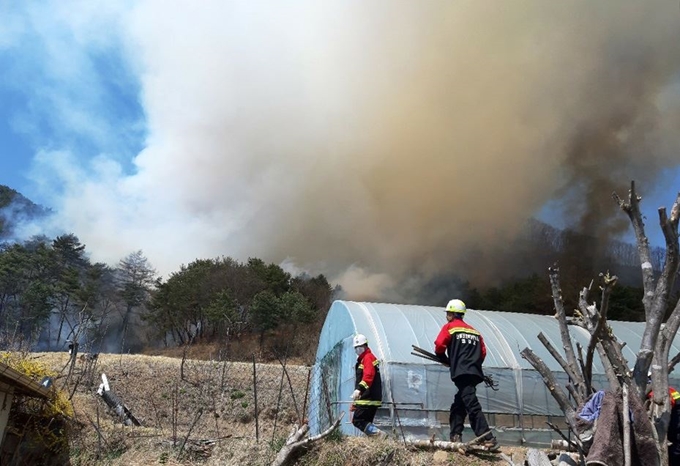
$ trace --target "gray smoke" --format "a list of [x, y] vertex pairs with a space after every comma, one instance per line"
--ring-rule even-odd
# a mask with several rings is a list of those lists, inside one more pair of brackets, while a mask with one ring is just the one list
[[[625, 194], [630, 179], [637, 179], [643, 190], [660, 181], [665, 169], [678, 165], [678, 79], [680, 26], [678, 3], [663, 1], [478, 2], [470, 1], [202, 2], [200, 6], [149, 0], [114, 15], [130, 61], [139, 77], [149, 133], [144, 150], [134, 158], [135, 174], [125, 177], [117, 164], [103, 156], [87, 169], [76, 168], [69, 158], [44, 152], [37, 165], [65, 188], [56, 201], [62, 224], [79, 235], [98, 259], [112, 263], [140, 247], [160, 272], [167, 273], [198, 257], [227, 255], [242, 259], [253, 256], [327, 274], [344, 287], [350, 297], [380, 296], [406, 279], [427, 278], [464, 263], [469, 277], [487, 277], [494, 252], [505, 247], [548, 200], [560, 199], [564, 215], [590, 234], [607, 235], [622, 231], [610, 194], [615, 189]], [[470, 250], [483, 251], [486, 259], [470, 260]]]

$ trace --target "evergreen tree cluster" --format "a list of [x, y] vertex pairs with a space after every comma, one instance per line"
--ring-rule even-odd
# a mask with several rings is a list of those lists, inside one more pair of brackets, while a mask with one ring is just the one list
[[267, 333], [284, 327], [296, 329], [318, 323], [330, 304], [332, 288], [325, 276], [292, 276], [276, 264], [267, 264], [256, 257], [242, 263], [231, 258], [199, 259], [171, 274], [167, 280], [160, 279], [141, 251], [136, 251], [121, 259], [116, 267], [90, 262], [85, 247], [74, 234], [67, 234], [51, 240], [45, 237], [37, 237], [23, 243], [5, 243], [0, 246], [0, 339], [6, 346], [21, 344], [42, 350], [64, 349], [69, 341], [76, 341], [93, 351], [121, 352], [136, 351], [159, 345], [180, 345], [199, 341], [208, 342], [231, 337], [238, 339], [250, 334], [258, 335], [262, 347]]
[[141, 348], [139, 329], [132, 329], [131, 323], [144, 314], [146, 304], [151, 295], [153, 282], [149, 278], [155, 273], [139, 250], [120, 261], [117, 267], [113, 268], [101, 263], [91, 263], [84, 246], [74, 234], [67, 234], [55, 238], [37, 237], [22, 243], [4, 243], [0, 245], [0, 342], [6, 346], [26, 346], [36, 349], [63, 349], [69, 341], [88, 342], [89, 346], [108, 351], [127, 351]]
[[304, 274], [293, 277], [276, 264], [267, 264], [259, 258], [250, 258], [244, 264], [229, 257], [214, 259], [198, 259], [170, 275], [167, 281], [158, 281], [145, 319], [156, 332], [155, 338], [163, 339], [165, 343], [186, 344], [198, 339], [205, 341], [228, 338], [237, 341], [245, 335], [258, 335], [259, 345], [263, 350], [266, 335], [270, 332], [283, 329], [292, 330], [291, 334], [302, 328], [308, 329], [321, 321], [330, 305], [333, 289], [323, 274], [313, 277]]

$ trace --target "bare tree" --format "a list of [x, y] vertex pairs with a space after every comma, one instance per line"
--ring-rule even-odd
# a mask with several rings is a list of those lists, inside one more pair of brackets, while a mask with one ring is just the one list
[[[593, 393], [592, 366], [596, 351], [602, 361], [611, 390], [621, 388], [622, 392], [643, 401], [648, 393], [648, 374], [651, 368], [651, 387], [654, 393], [651, 405], [649, 422], [653, 423], [660, 463], [667, 465], [666, 434], [670, 418], [670, 403], [668, 389], [668, 374], [675, 360], [669, 362], [669, 349], [680, 325], [680, 302], [672, 293], [678, 272], [680, 257], [678, 243], [678, 222], [680, 215], [680, 193], [676, 198], [669, 217], [664, 207], [658, 209], [660, 226], [665, 238], [665, 254], [650, 250], [640, 209], [641, 198], [634, 189], [636, 183], [632, 182], [627, 200], [622, 199], [614, 192], [613, 197], [630, 219], [635, 234], [637, 252], [641, 268], [644, 293], [642, 302], [645, 310], [646, 324], [632, 373], [629, 364], [621, 353], [625, 343], [618, 340], [607, 324], [607, 314], [610, 295], [617, 281], [617, 276], [600, 273], [601, 283], [600, 303], [590, 302], [593, 284], [581, 290], [573, 318], [569, 318], [564, 307], [559, 280], [559, 270], [556, 266], [549, 269], [553, 296], [565, 358], [544, 338], [539, 337], [549, 351], [557, 360], [572, 382], [565, 387], [574, 400], [556, 382], [550, 370], [528, 347], [520, 353], [542, 376], [551, 393], [565, 414], [568, 426], [575, 431], [576, 409]], [[568, 325], [577, 325], [587, 330], [591, 337], [586, 349], [577, 344], [575, 352]], [[660, 270], [654, 268], [654, 261], [662, 256], [664, 261]], [[664, 325], [664, 319], [669, 309], [673, 309]]]

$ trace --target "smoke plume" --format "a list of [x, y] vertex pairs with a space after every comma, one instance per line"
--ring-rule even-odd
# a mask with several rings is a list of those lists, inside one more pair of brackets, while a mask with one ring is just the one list
[[[118, 164], [102, 156], [89, 167], [77, 168], [62, 154], [44, 153], [37, 165], [65, 188], [55, 200], [62, 224], [79, 235], [98, 259], [113, 262], [140, 247], [159, 271], [167, 273], [196, 258], [226, 255], [242, 259], [255, 256], [279, 263], [286, 260], [313, 272], [322, 272], [344, 285], [349, 297], [383, 296], [406, 281], [429, 277], [463, 264], [469, 269], [463, 275], [486, 280], [498, 266], [492, 259], [548, 201], [556, 200], [563, 214], [590, 235], [611, 235], [623, 230], [610, 192], [625, 193], [631, 179], [638, 180], [641, 190], [656, 188], [664, 170], [678, 166], [678, 93], [680, 14], [677, 3], [662, 1], [479, 2], [455, 1], [203, 2], [197, 5], [146, 0], [117, 18], [127, 58], [139, 79], [148, 133], [144, 148], [134, 159], [134, 174], [125, 175]], [[483, 256], [469, 257], [471, 251], [484, 251]]]

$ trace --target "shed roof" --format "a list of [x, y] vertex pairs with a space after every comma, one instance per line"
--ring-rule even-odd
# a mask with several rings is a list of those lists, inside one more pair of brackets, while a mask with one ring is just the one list
[[[411, 354], [411, 344], [432, 350], [434, 340], [445, 321], [444, 307], [345, 301], [335, 301], [330, 308], [320, 339], [316, 359], [320, 359], [332, 349], [336, 343], [356, 333], [365, 334], [374, 353], [385, 362], [430, 363]], [[481, 333], [487, 346], [487, 357], [484, 363], [485, 367], [532, 369], [531, 365], [520, 356], [520, 351], [526, 347], [531, 348], [554, 372], [563, 370], [538, 339], [538, 334], [542, 332], [556, 349], [562, 347], [557, 319], [551, 316], [468, 309], [465, 320]], [[645, 324], [637, 322], [608, 321], [614, 334], [626, 344], [623, 350], [624, 355], [631, 364], [636, 358]], [[590, 334], [584, 329], [572, 325], [571, 330], [572, 339], [587, 348]], [[593, 373], [603, 373], [603, 367], [596, 356], [593, 369]], [[680, 345], [675, 341], [671, 350], [672, 355], [680, 351]]]
[[49, 389], [22, 373], [17, 371], [4, 363], [0, 363], [0, 382], [2, 382], [15, 387], [16, 392], [29, 396], [46, 399], [49, 394]]

